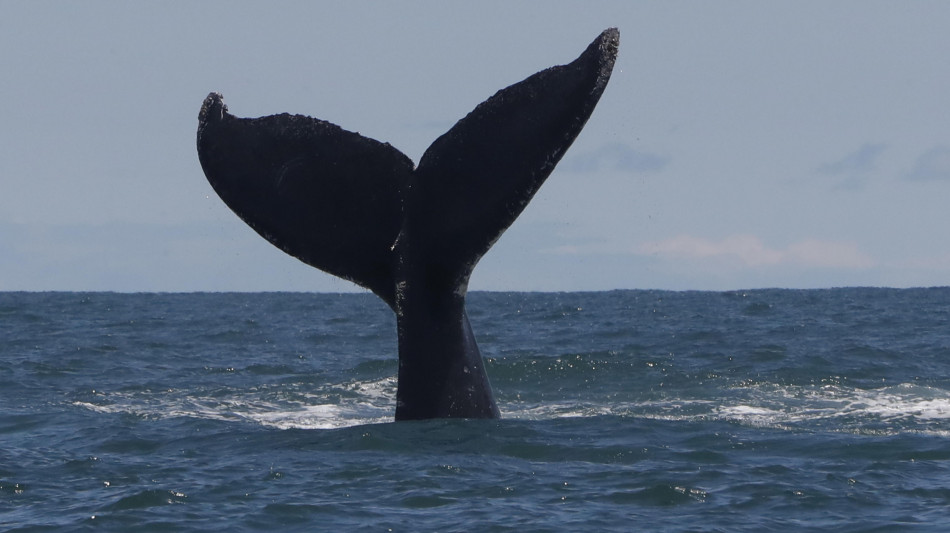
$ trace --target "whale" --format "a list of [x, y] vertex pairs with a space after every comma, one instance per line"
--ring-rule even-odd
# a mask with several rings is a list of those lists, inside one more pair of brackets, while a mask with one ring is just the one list
[[433, 142], [417, 163], [392, 146], [313, 117], [285, 113], [255, 118], [233, 117], [219, 92], [207, 95], [200, 109], [197, 137], [198, 160], [210, 185], [227, 206], [263, 238], [304, 263], [368, 289], [384, 301], [396, 315], [398, 365], [395, 416], [396, 421], [441, 418], [497, 418], [501, 415], [465, 307], [470, 276], [477, 263], [525, 208], [588, 121], [611, 76], [619, 46], [619, 30], [607, 28], [572, 62], [542, 70], [492, 95]]

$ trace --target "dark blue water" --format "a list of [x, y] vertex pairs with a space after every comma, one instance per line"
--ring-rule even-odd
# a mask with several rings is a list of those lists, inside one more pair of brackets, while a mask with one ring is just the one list
[[630, 291], [556, 294], [474, 293], [468, 307], [504, 419], [496, 421], [434, 421], [392, 424], [395, 389], [395, 325], [391, 312], [370, 295], [233, 294], [0, 293], [0, 531], [353, 531], [760, 531], [765, 530], [944, 531], [950, 517], [950, 288], [932, 289], [768, 290], [724, 293]]

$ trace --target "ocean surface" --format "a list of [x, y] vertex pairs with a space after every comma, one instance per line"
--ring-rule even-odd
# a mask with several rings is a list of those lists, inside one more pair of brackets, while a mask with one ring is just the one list
[[0, 530], [7, 531], [635, 531], [946, 531], [950, 523], [950, 289], [850, 289], [716, 292], [472, 293], [468, 310], [504, 418], [490, 421], [451, 420], [393, 423], [396, 367], [395, 321], [389, 309], [369, 294], [239, 293], [211, 294], [0, 293]]

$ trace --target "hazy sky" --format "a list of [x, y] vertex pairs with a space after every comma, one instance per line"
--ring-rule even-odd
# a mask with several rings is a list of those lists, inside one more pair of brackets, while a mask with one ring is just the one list
[[543, 68], [572, 61], [605, 27], [621, 28], [620, 53], [610, 84], [582, 134], [528, 208], [475, 269], [471, 289], [566, 290], [627, 288], [728, 289], [767, 287], [950, 285], [950, 30], [950, 2], [664, 2], [446, 1], [416, 2], [53, 2], [0, 0], [0, 290], [105, 290], [130, 291], [259, 290], [345, 291], [355, 287], [298, 262], [264, 241], [227, 209], [205, 180], [195, 152], [196, 114], [209, 91], [220, 91], [233, 114], [247, 117], [287, 112], [311, 115], [392, 144], [417, 161], [427, 146], [485, 98]]

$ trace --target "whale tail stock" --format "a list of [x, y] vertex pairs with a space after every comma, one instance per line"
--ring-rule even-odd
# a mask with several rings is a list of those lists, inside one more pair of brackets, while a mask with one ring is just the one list
[[284, 114], [248, 119], [231, 116], [218, 93], [207, 96], [200, 111], [197, 144], [200, 163], [212, 187], [231, 209], [264, 238], [301, 261], [370, 289], [396, 312], [399, 347], [399, 367], [396, 420], [444, 417], [490, 418], [499, 416], [480, 354], [465, 312], [465, 295], [470, 274], [480, 258], [520, 214], [586, 123], [609, 80], [619, 45], [619, 31], [608, 28], [572, 63], [546, 69], [494, 94], [430, 145], [417, 166], [396, 148], [312, 117]]

